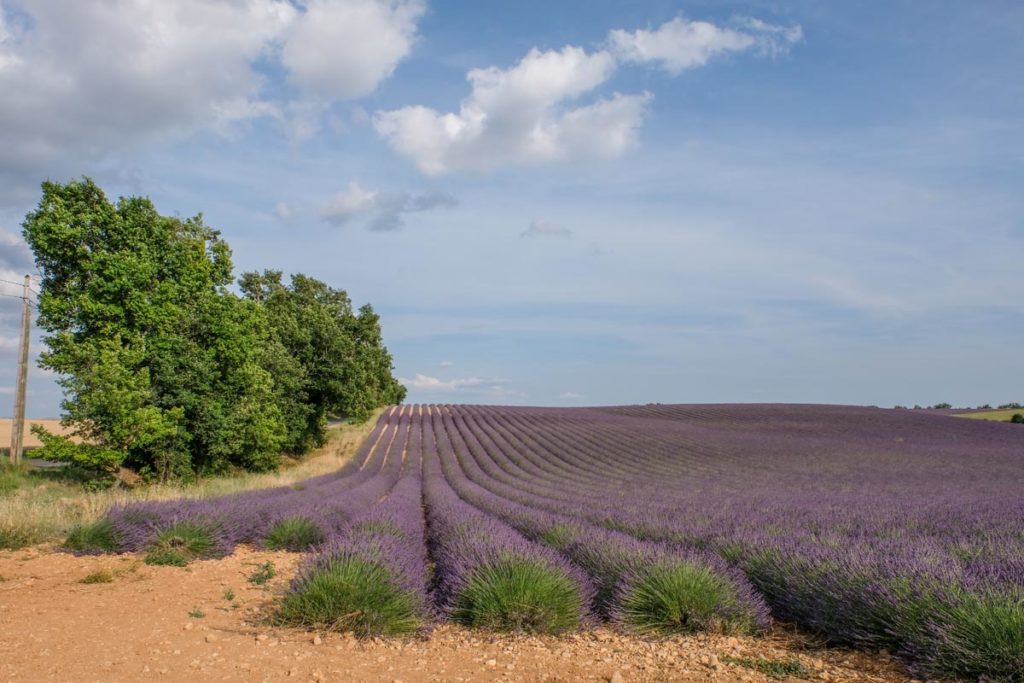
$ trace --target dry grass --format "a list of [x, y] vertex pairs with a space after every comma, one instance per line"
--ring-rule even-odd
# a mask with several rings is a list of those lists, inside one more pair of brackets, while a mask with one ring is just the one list
[[[42, 445], [38, 438], [29, 431], [32, 424], [40, 424], [51, 433], [62, 434], [67, 434], [70, 430], [62, 426], [59, 419], [26, 419], [24, 428], [23, 445], [27, 448], [34, 448]], [[8, 418], [0, 418], [0, 448], [7, 448], [11, 445], [12, 427], [12, 419]]]
[[5, 488], [0, 480], [0, 548], [4, 547], [3, 538], [22, 540], [16, 545], [28, 545], [50, 541], [61, 541], [74, 525], [96, 521], [111, 505], [137, 501], [211, 497], [247, 490], [289, 485], [301, 480], [335, 471], [353, 455], [376, 422], [378, 411], [366, 423], [358, 425], [342, 424], [329, 430], [329, 442], [321, 449], [301, 459], [286, 463], [277, 473], [243, 474], [202, 479], [192, 484], [158, 484], [128, 488], [122, 487], [98, 491], [87, 491], [79, 484], [44, 475], [9, 472], [9, 480], [18, 480]]
[[995, 410], [989, 411], [977, 412], [954, 414], [954, 416], [959, 417], [974, 419], [1009, 422], [1012, 418], [1014, 414], [1024, 414], [1024, 409], [1019, 408], [1017, 409]]

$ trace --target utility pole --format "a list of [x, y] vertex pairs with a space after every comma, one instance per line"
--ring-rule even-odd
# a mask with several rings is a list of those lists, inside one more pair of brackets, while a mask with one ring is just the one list
[[16, 393], [10, 452], [10, 464], [17, 465], [21, 463], [23, 451], [23, 438], [26, 396], [30, 329], [30, 311], [29, 296], [31, 279], [31, 275], [25, 275], [22, 298], [23, 302]]

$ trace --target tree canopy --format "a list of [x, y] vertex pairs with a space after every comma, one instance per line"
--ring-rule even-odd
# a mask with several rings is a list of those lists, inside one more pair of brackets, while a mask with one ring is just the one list
[[276, 467], [281, 452], [301, 453], [323, 442], [327, 417], [334, 414], [364, 420], [375, 407], [403, 401], [405, 390], [392, 375], [392, 358], [382, 342], [379, 317], [368, 304], [355, 312], [346, 293], [300, 273], [286, 286], [280, 272], [246, 273], [240, 279], [241, 296], [230, 290], [234, 280], [230, 248], [217, 231], [206, 226], [201, 215], [186, 219], [159, 215], [149, 198], [131, 197], [112, 203], [91, 179], [62, 184], [46, 182], [38, 209], [28, 214], [22, 228], [42, 276], [38, 324], [47, 333], [40, 365], [56, 372], [65, 395], [63, 420], [81, 441], [41, 432], [43, 456], [101, 469], [126, 465], [154, 477], [187, 476], [236, 468], [266, 470]]

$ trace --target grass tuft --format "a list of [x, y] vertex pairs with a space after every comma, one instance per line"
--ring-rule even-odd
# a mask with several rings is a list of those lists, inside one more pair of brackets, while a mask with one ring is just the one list
[[756, 659], [726, 655], [721, 658], [723, 662], [734, 664], [760, 672], [774, 679], [784, 679], [791, 677], [806, 679], [811, 676], [811, 671], [796, 657], [780, 660], [767, 659], [763, 657]]
[[266, 585], [276, 574], [276, 570], [273, 562], [267, 561], [259, 566], [248, 578], [249, 583], [256, 585]]
[[284, 598], [275, 619], [280, 624], [320, 627], [342, 631], [353, 631], [357, 636], [398, 635], [414, 631], [421, 623], [422, 606], [414, 594], [396, 585], [391, 572], [378, 563], [355, 557], [345, 557], [336, 560], [312, 572]]
[[268, 532], [264, 540], [264, 545], [270, 550], [285, 550], [295, 552], [301, 552], [323, 542], [325, 537], [323, 532], [319, 526], [310, 520], [300, 517], [292, 517], [277, 522]]
[[188, 614], [192, 618], [198, 619], [203, 618], [206, 616], [202, 610], [197, 607], [193, 607]]
[[114, 573], [107, 569], [101, 569], [90, 573], [80, 580], [79, 583], [86, 584], [91, 584], [110, 583], [114, 581]]
[[30, 527], [4, 524], [0, 526], [0, 550], [17, 550], [41, 541], [43, 539]]
[[742, 609], [734, 587], [728, 578], [705, 566], [688, 563], [662, 564], [652, 565], [642, 574], [631, 581], [619, 599], [618, 618], [627, 629], [638, 633], [667, 635], [676, 633], [709, 632], [736, 634], [749, 634], [756, 630], [753, 615]]
[[214, 539], [210, 530], [199, 524], [192, 522], [179, 522], [159, 532], [151, 544], [148, 552], [144, 560], [147, 565], [186, 566], [193, 560], [210, 556], [215, 547]]
[[542, 561], [524, 558], [506, 557], [496, 562], [479, 567], [456, 598], [452, 615], [453, 619], [468, 626], [500, 631], [540, 633], [558, 633], [579, 628], [581, 624], [581, 616], [585, 611], [579, 588], [565, 572]]
[[114, 526], [109, 520], [101, 519], [93, 523], [76, 525], [70, 532], [64, 542], [63, 547], [68, 550], [83, 553], [95, 553], [112, 552], [116, 550], [118, 545]]

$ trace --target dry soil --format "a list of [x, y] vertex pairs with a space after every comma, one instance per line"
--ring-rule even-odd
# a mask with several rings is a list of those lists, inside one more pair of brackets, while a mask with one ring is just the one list
[[[224, 559], [197, 562], [186, 568], [146, 566], [134, 555], [76, 557], [44, 547], [0, 553], [0, 681], [381, 681], [411, 683], [423, 681], [536, 681], [549, 683], [579, 681], [778, 681], [735, 662], [798, 658], [808, 668], [810, 681], [910, 681], [890, 657], [823, 648], [782, 628], [761, 639], [697, 636], [650, 640], [623, 636], [604, 628], [572, 636], [544, 637], [493, 635], [446, 625], [418, 638], [360, 641], [345, 633], [318, 633], [270, 627], [265, 623], [276, 598], [293, 575], [302, 556], [243, 549]], [[274, 562], [278, 575], [264, 587], [253, 585], [247, 578], [266, 561]], [[81, 583], [94, 572], [107, 572], [109, 583]]]

